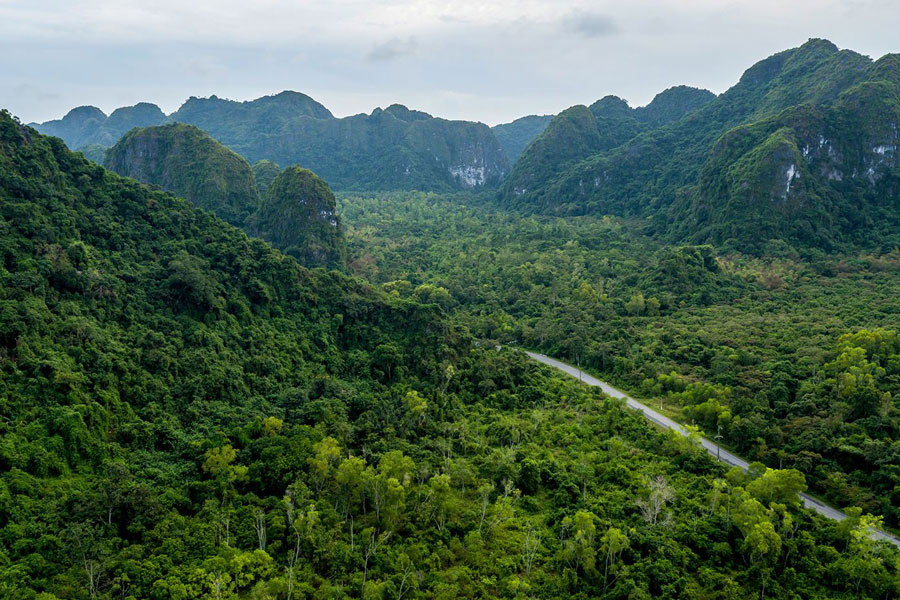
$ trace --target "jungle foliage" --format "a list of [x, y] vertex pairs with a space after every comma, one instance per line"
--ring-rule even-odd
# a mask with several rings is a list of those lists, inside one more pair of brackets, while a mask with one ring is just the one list
[[[5, 116], [0, 116], [0, 496], [0, 594], [13, 599], [362, 598], [560, 597], [651, 598], [711, 597], [897, 598], [897, 550], [866, 535], [877, 520], [858, 511], [840, 525], [798, 508], [796, 492], [806, 487], [802, 473], [757, 465], [747, 474], [724, 471], [692, 439], [664, 434], [608, 398], [510, 352], [477, 342], [445, 312], [461, 299], [425, 285], [404, 296], [402, 283], [383, 291], [333, 271], [311, 270], [188, 202], [111, 173]], [[708, 271], [724, 295], [735, 293], [731, 274], [712, 269], [710, 251], [699, 247], [660, 257], [660, 261]], [[707, 299], [686, 297], [684, 302], [701, 307]]]
[[645, 223], [617, 219], [524, 217], [492, 209], [489, 203], [413, 194], [369, 197], [346, 196], [341, 201], [351, 253], [350, 268], [398, 296], [437, 302], [478, 338], [540, 350], [592, 370], [687, 423], [697, 424], [710, 437], [718, 437], [752, 460], [801, 471], [814, 490], [841, 507], [856, 506], [883, 516], [891, 527], [900, 525], [900, 319], [895, 297], [900, 293], [900, 253], [829, 255], [814, 250], [803, 255], [782, 242], [768, 244], [765, 259], [734, 253], [724, 254], [710, 246], [669, 246], [643, 234]]

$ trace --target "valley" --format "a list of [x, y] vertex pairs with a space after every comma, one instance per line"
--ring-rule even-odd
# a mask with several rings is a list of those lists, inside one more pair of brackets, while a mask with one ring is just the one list
[[0, 597], [16, 600], [509, 598], [698, 599], [900, 599], [900, 307], [900, 54], [871, 58], [821, 39], [812, 39], [752, 65], [722, 94], [686, 85], [670, 86], [639, 107], [613, 94], [548, 115], [529, 115], [496, 125], [442, 118], [398, 104], [340, 118], [308, 94], [287, 91], [246, 101], [192, 96], [170, 115], [147, 101], [106, 113], [93, 106], [77, 106], [60, 119], [27, 125], [7, 111], [0, 112]]

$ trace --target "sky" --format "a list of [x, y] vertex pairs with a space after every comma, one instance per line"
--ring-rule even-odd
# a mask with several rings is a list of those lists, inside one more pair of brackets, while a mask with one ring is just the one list
[[816, 36], [876, 58], [899, 49], [900, 0], [367, 0], [0, 0], [0, 105], [27, 122], [59, 118], [72, 107], [89, 104], [108, 112], [141, 101], [153, 102], [171, 114], [189, 97], [213, 95], [243, 101], [289, 89], [307, 93], [341, 117], [399, 103], [446, 118], [481, 121], [492, 125], [530, 114], [554, 114], [573, 104], [587, 104], [610, 93], [625, 98], [633, 107], [647, 104], [658, 91], [683, 83], [720, 93], [735, 83], [747, 66], [778, 51], [797, 46]]

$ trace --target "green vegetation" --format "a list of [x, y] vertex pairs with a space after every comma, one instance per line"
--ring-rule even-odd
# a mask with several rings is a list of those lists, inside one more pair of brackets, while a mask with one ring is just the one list
[[[398, 296], [438, 301], [479, 338], [537, 349], [581, 365], [657, 404], [674, 416], [702, 427], [710, 437], [718, 436], [748, 458], [802, 471], [814, 490], [841, 507], [856, 506], [883, 516], [892, 527], [900, 526], [900, 371], [896, 298], [900, 291], [900, 256], [896, 254], [827, 256], [818, 251], [802, 258], [784, 244], [769, 244], [766, 260], [738, 254], [718, 255], [711, 246], [668, 246], [640, 234], [635, 223], [615, 219], [522, 217], [490, 210], [462, 199], [410, 194], [368, 198], [349, 196], [341, 201], [351, 253], [350, 268]], [[859, 379], [856, 388], [840, 382]]]
[[[309, 171], [294, 166], [282, 171], [275, 163], [260, 161], [252, 169], [247, 161], [196, 127], [182, 124], [169, 125], [131, 130], [107, 155], [107, 167], [115, 172], [162, 188], [190, 200], [196, 205], [212, 212], [227, 222], [267, 241], [310, 268], [318, 266], [341, 268], [344, 264], [342, 235], [333, 195], [325, 182]], [[258, 190], [266, 190], [261, 202]]]
[[81, 147], [79, 150], [86, 158], [100, 165], [105, 164], [108, 148], [98, 144], [91, 144]]
[[340, 269], [344, 264], [344, 249], [339, 219], [337, 215], [334, 196], [326, 183], [309, 170], [293, 166], [281, 172], [270, 184], [260, 209], [252, 218], [249, 230], [307, 266], [321, 266]]
[[873, 64], [865, 81], [847, 89], [831, 106], [821, 108], [805, 105], [783, 111], [777, 116], [734, 129], [719, 139], [702, 171], [698, 188], [683, 221], [692, 223], [695, 237], [758, 253], [768, 239], [781, 239], [796, 245], [810, 245], [826, 249], [859, 246], [893, 248], [900, 240], [896, 234], [900, 218], [893, 204], [900, 189], [900, 160], [897, 155], [899, 135], [896, 124], [900, 119], [900, 86], [889, 79], [900, 79], [898, 57], [888, 56]]
[[[334, 189], [395, 190], [422, 189], [448, 191], [496, 186], [508, 171], [510, 162], [490, 128], [480, 123], [445, 120], [395, 104], [383, 110], [379, 108], [369, 114], [337, 119], [321, 104], [301, 93], [287, 91], [246, 102], [237, 102], [216, 97], [188, 99], [179, 110], [166, 118], [156, 106], [144, 103], [115, 111], [108, 119], [100, 110], [93, 107], [81, 107], [73, 110], [61, 120], [33, 125], [43, 133], [60, 137], [74, 150], [90, 145], [111, 146], [133, 127], [157, 126], [165, 122], [195, 125], [252, 163], [265, 159], [283, 165], [296, 164], [312, 170], [328, 181]], [[513, 136], [524, 142], [530, 128]], [[93, 146], [91, 159], [100, 156]]]
[[179, 111], [171, 118], [201, 125], [208, 133], [251, 161], [266, 159], [282, 165], [296, 164], [314, 171], [336, 189], [427, 189], [447, 191], [496, 185], [508, 170], [508, 162], [491, 130], [483, 124], [439, 119], [397, 104], [383, 110], [377, 109], [369, 115], [357, 115], [340, 119], [300, 115], [274, 125], [267, 123], [248, 130], [245, 121], [238, 119], [212, 120], [208, 123]]
[[86, 106], [75, 108], [61, 119], [32, 125], [42, 133], [62, 138], [70, 148], [81, 150], [91, 149], [95, 156], [87, 156], [102, 165], [102, 161], [95, 160], [98, 147], [108, 148], [113, 145], [126, 133], [136, 127], [144, 127], [158, 125], [165, 121], [165, 115], [155, 104], [139, 103], [133, 106], [116, 109], [108, 117], [96, 107]]
[[212, 212], [227, 222], [238, 227], [244, 226], [249, 216], [259, 209], [260, 203], [253, 172], [248, 162], [196, 127], [180, 124], [172, 124], [163, 126], [133, 129], [108, 152], [105, 165], [109, 170], [145, 183], [153, 184], [191, 201], [199, 207]]
[[511, 166], [515, 163], [528, 144], [544, 131], [552, 119], [553, 115], [529, 115], [504, 124], [497, 125], [491, 128], [506, 156]]
[[[569, 108], [555, 117], [524, 151], [504, 183], [501, 193], [510, 204], [527, 206], [532, 198], [552, 179], [577, 162], [620, 146], [640, 133], [676, 121], [713, 100], [715, 96], [710, 91], [680, 86], [659, 93], [647, 107], [632, 109], [624, 99], [613, 96], [604, 97], [588, 107], [580, 105]], [[553, 210], [553, 205], [544, 205], [540, 210]]]
[[282, 170], [277, 164], [267, 160], [260, 160], [253, 164], [252, 168], [260, 198], [264, 198], [269, 187]]
[[[133, 129], [107, 152], [108, 135], [165, 116], [150, 104], [110, 114], [85, 106], [42, 128], [66, 137], [80, 154], [0, 113], [0, 597], [16, 600], [511, 598], [900, 600], [900, 549], [870, 536], [872, 528], [900, 529], [900, 260], [896, 199], [900, 193], [900, 55], [871, 60], [818, 39], [760, 62], [722, 96], [682, 86], [667, 90], [639, 109], [612, 95], [548, 119], [533, 116], [499, 127], [441, 120], [399, 105], [340, 120], [306, 95], [288, 92], [248, 102], [192, 98], [172, 118], [183, 122]], [[622, 403], [538, 364], [509, 346], [540, 350], [589, 369], [688, 425], [687, 436], [657, 429]], [[716, 438], [753, 462], [745, 473], [716, 462], [700, 445], [698, 435]], [[803, 509], [798, 494], [808, 488], [848, 514], [840, 524]], [[508, 169], [505, 153], [522, 153], [499, 197], [455, 191], [494, 186]]]
[[668, 113], [671, 122], [653, 119], [630, 135], [626, 126], [636, 120], [611, 100], [608, 113], [618, 115], [615, 130], [628, 138], [609, 148], [597, 143], [586, 157], [557, 155], [556, 148], [584, 148], [580, 140], [595, 133], [593, 124], [586, 121], [543, 150], [554, 127], [553, 122], [522, 156], [503, 188], [504, 204], [552, 214], [604, 214], [652, 219], [656, 233], [674, 241], [700, 243], [713, 242], [725, 248], [760, 254], [768, 240], [783, 240], [795, 246], [845, 250], [855, 248], [888, 250], [897, 244], [897, 215], [891, 204], [898, 192], [897, 157], [900, 98], [900, 60], [891, 54], [876, 62], [822, 40], [811, 40], [803, 46], [774, 55], [747, 70], [739, 83], [712, 101], [681, 104], [688, 113]]
[[[435, 286], [390, 284], [386, 293], [332, 271], [310, 270], [182, 200], [111, 173], [3, 116], [0, 120], [0, 311], [4, 315], [0, 335], [0, 595], [16, 599], [209, 598], [712, 597], [897, 598], [897, 550], [866, 535], [876, 520], [859, 512], [840, 525], [798, 508], [795, 493], [805, 487], [803, 474], [756, 466], [747, 474], [727, 472], [690, 439], [657, 431], [622, 405], [511, 352], [473, 344], [465, 329], [444, 315], [466, 299]], [[577, 262], [595, 251], [574, 242], [560, 251], [546, 233], [573, 233], [566, 222], [491, 223], [457, 202], [411, 197], [346, 203], [372, 218], [401, 220], [386, 210], [419, 212], [403, 224], [433, 242], [429, 229], [487, 227], [489, 237], [524, 231], [507, 242], [543, 245], [550, 255]], [[647, 285], [657, 285], [659, 265], [675, 265], [726, 296], [742, 289], [725, 270], [713, 269], [708, 248], [667, 253], [646, 268]], [[614, 222], [591, 222], [581, 233], [600, 229], [596, 243], [636, 247], [629, 233]], [[284, 186], [319, 185], [310, 173], [292, 167], [271, 184], [267, 198]], [[501, 251], [472, 272], [478, 277], [507, 265]], [[457, 311], [455, 319], [483, 328], [489, 324]], [[474, 235], [472, 253], [497, 251]], [[559, 271], [540, 267], [533, 271], [552, 283]], [[669, 299], [701, 306], [706, 297]], [[437, 209], [458, 216], [433, 221]], [[368, 247], [382, 252], [372, 230]], [[440, 244], [410, 257], [443, 251]]]

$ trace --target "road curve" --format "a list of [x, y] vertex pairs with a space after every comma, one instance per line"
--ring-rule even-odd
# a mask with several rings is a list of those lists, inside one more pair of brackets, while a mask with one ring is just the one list
[[[628, 407], [642, 413], [645, 418], [658, 426], [676, 431], [686, 436], [688, 433], [682, 425], [636, 400], [619, 390], [572, 366], [542, 354], [524, 351], [530, 358], [555, 368], [573, 377], [577, 378], [584, 384], [600, 388], [605, 394], [611, 397], [625, 400]], [[709, 439], [701, 437], [699, 442], [708, 452], [722, 462], [746, 470], [749, 466], [748, 462], [723, 448]], [[801, 493], [800, 496], [805, 506], [832, 520], [840, 521], [847, 517], [844, 513], [805, 493]], [[872, 530], [873, 538], [885, 540], [900, 548], [900, 538], [889, 533], [878, 530]]]

